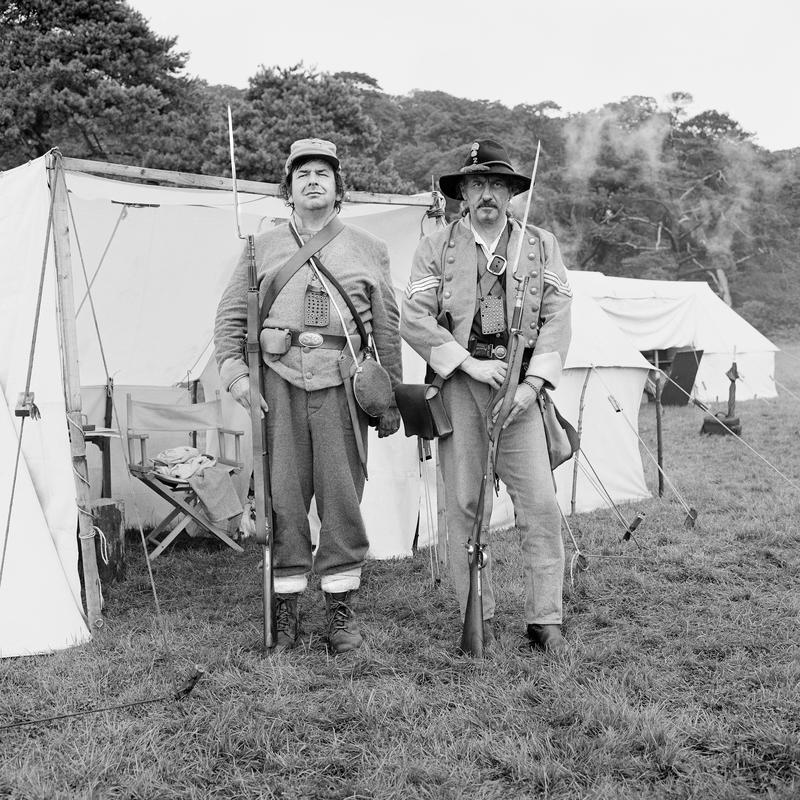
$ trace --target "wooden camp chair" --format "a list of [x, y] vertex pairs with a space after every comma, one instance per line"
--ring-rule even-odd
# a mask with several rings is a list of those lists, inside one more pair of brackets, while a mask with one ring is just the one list
[[[223, 427], [221, 401], [217, 392], [216, 400], [184, 406], [137, 401], [127, 394], [127, 436], [130, 473], [172, 506], [172, 510], [147, 537], [147, 541], [157, 546], [147, 555], [151, 561], [159, 556], [192, 521], [218, 538], [234, 550], [242, 552], [243, 548], [229, 536], [225, 529], [208, 518], [188, 481], [165, 475], [157, 471], [148, 456], [147, 443], [151, 433], [199, 434], [213, 431], [217, 433], [219, 452], [217, 463], [228, 467], [231, 472], [239, 471], [243, 465], [241, 459], [241, 439], [244, 433]], [[226, 437], [233, 437], [234, 457], [229, 459], [226, 444], [230, 443]], [[163, 539], [159, 539], [172, 522], [176, 523]], [[175, 446], [187, 443], [176, 441]]]

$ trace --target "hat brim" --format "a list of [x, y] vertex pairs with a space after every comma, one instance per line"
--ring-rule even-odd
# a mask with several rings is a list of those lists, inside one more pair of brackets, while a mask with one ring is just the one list
[[531, 181], [530, 176], [525, 176], [503, 167], [478, 170], [467, 170], [441, 176], [438, 181], [441, 193], [450, 199], [463, 200], [459, 186], [465, 178], [471, 175], [478, 175], [483, 177], [496, 176], [504, 178], [511, 184], [514, 195], [527, 191], [530, 187]]

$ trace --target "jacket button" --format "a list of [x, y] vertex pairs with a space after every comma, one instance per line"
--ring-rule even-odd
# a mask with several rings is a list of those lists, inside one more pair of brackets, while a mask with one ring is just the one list
[[532, 238], [529, 238], [528, 243], [532, 245], [536, 243], [536, 239], [534, 237], [530, 237]]
[[451, 281], [453, 277], [452, 273], [448, 273], [446, 274], [445, 275], [445, 280], [447, 281]]
[[450, 240], [448, 244], [448, 246], [452, 248], [453, 247], [455, 246], [455, 242], [452, 240]]
[[527, 344], [528, 347], [533, 347], [535, 342], [534, 343], [534, 339], [530, 338], [532, 339], [528, 339]]
[[451, 264], [454, 263], [455, 259], [454, 257], [450, 256], [449, 258], [448, 256], [447, 262]]
[[530, 292], [532, 294], [537, 294], [538, 290], [538, 288], [536, 287], [531, 287]]
[[302, 347], [302, 352], [304, 353], [308, 353], [310, 352], [310, 348], [306, 346]]
[[532, 329], [535, 329], [536, 327], [536, 322], [531, 322], [529, 327]]
[[451, 292], [448, 290], [444, 292], [444, 298], [450, 298], [451, 296]]
[[313, 378], [313, 374], [311, 371], [307, 371], [305, 375], [306, 379], [310, 380]]
[[528, 259], [531, 260], [535, 260], [536, 258], [536, 254], [532, 252], [528, 254]]

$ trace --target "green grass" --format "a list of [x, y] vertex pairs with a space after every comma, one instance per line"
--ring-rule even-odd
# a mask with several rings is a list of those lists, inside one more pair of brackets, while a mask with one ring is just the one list
[[[800, 795], [800, 667], [798, 640], [799, 493], [731, 438], [698, 436], [703, 414], [689, 408], [665, 410], [666, 470], [680, 492], [700, 512], [696, 528], [683, 527], [684, 511], [671, 492], [623, 509], [629, 518], [639, 509], [648, 513], [635, 542], [620, 543], [620, 525], [608, 510], [570, 520], [590, 566], [565, 585], [568, 658], [558, 662], [524, 649], [518, 537], [513, 531], [497, 535], [492, 544], [498, 599], [499, 650], [481, 663], [454, 654], [461, 627], [448, 579], [433, 587], [427, 551], [405, 561], [368, 564], [358, 606], [368, 645], [354, 654], [331, 658], [323, 642], [323, 602], [317, 585], [303, 597], [304, 647], [268, 660], [260, 654], [260, 555], [253, 545], [242, 555], [204, 547], [169, 551], [154, 564], [168, 642], [180, 677], [200, 662], [208, 672], [183, 703], [160, 703], [0, 732], [0, 797], [27, 798], [662, 798], [794, 798]], [[106, 631], [89, 645], [49, 656], [0, 661], [0, 724], [169, 694], [172, 687], [142, 557], [133, 542], [128, 581], [106, 589]], [[746, 440], [800, 485], [800, 400], [785, 396], [738, 405]], [[800, 396], [800, 361], [784, 357], [778, 363], [779, 380]], [[639, 420], [643, 439], [655, 449], [654, 407], [644, 406]], [[656, 486], [656, 472], [648, 462], [648, 484]]]

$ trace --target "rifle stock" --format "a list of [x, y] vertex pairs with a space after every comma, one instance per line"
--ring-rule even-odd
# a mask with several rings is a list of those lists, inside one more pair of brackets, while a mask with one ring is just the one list
[[485, 547], [482, 543], [481, 528], [484, 523], [485, 493], [487, 482], [485, 474], [480, 493], [476, 515], [471, 538], [466, 545], [470, 571], [470, 584], [460, 645], [460, 649], [464, 654], [479, 658], [484, 657], [483, 614], [482, 577], [481, 572], [485, 564]]

